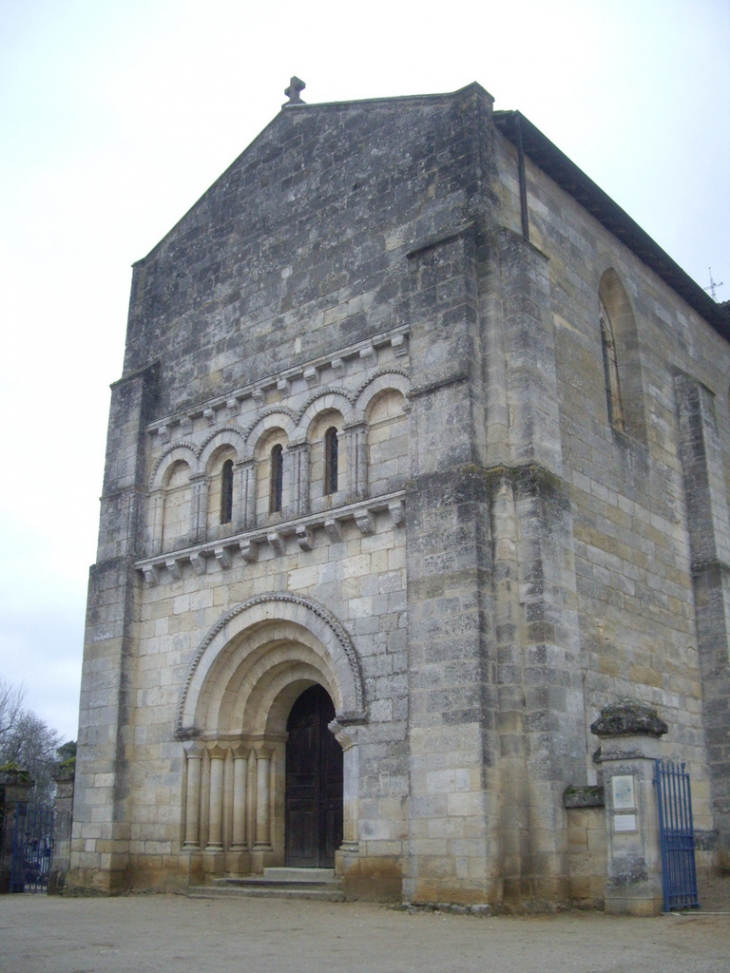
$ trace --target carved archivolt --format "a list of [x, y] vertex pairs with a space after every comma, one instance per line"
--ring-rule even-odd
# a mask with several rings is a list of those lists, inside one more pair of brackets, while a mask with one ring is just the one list
[[328, 689], [338, 710], [338, 718], [363, 718], [366, 705], [362, 673], [358, 656], [348, 632], [328, 609], [313, 600], [289, 593], [272, 592], [254, 597], [226, 612], [205, 636], [189, 666], [180, 696], [175, 725], [175, 734], [178, 739], [192, 738], [208, 732], [237, 732], [262, 733], [270, 730], [275, 699], [286, 698], [288, 685], [298, 694], [301, 684], [319, 682]]
[[245, 438], [240, 430], [232, 426], [223, 426], [206, 436], [196, 453], [201, 471], [205, 469], [213, 453], [221, 446], [231, 447], [236, 453], [237, 459], [242, 457], [245, 447]]
[[285, 430], [290, 440], [294, 438], [297, 421], [296, 414], [290, 409], [281, 405], [277, 405], [263, 409], [244, 431], [243, 438], [247, 445], [249, 453], [251, 452], [262, 432], [278, 425]]
[[[318, 413], [334, 408], [341, 412], [345, 418], [350, 411], [354, 400], [352, 394], [343, 389], [337, 389], [328, 387], [319, 390], [308, 398], [299, 411], [297, 418], [297, 424], [302, 435], [306, 434], [307, 428]], [[322, 401], [327, 398], [326, 402]]]
[[411, 387], [407, 371], [399, 367], [382, 368], [375, 374], [363, 381], [355, 393], [354, 402], [357, 410], [364, 413], [373, 397], [383, 390], [390, 389], [398, 390], [405, 396]]
[[190, 467], [192, 473], [196, 472], [198, 463], [197, 449], [192, 443], [179, 441], [168, 446], [156, 461], [153, 467], [149, 480], [149, 487], [150, 491], [161, 488], [165, 473], [172, 464], [180, 460], [185, 461]]
[[[311, 471], [319, 469], [317, 452], [307, 453], [318, 417], [335, 409], [343, 419], [336, 427], [341, 431], [342, 483], [338, 488], [341, 502], [350, 502], [368, 495], [368, 411], [381, 394], [390, 390], [406, 395], [410, 386], [405, 368], [387, 366], [374, 371], [354, 392], [329, 386], [312, 391], [297, 412], [281, 403], [264, 408], [242, 429], [232, 422], [208, 432], [198, 445], [185, 441], [171, 442], [154, 463], [148, 483], [150, 493], [154, 495], [148, 514], [148, 555], [158, 555], [167, 549], [165, 529], [169, 516], [164, 479], [174, 463], [183, 460], [187, 465], [192, 488], [187, 537], [181, 528], [175, 535], [175, 544], [181, 548], [206, 540], [218, 540], [222, 535], [209, 525], [210, 515], [212, 462], [218, 450], [228, 446], [235, 454], [236, 477], [233, 487], [232, 522], [238, 531], [267, 525], [261, 505], [261, 480], [267, 474], [255, 461], [268, 462], [272, 444], [266, 438], [279, 428], [284, 432], [280, 444], [285, 448], [282, 494], [287, 497], [285, 514], [289, 517], [312, 511], [311, 504], [321, 499], [323, 486]], [[398, 482], [375, 476], [370, 482], [381, 495], [400, 488], [404, 476], [400, 471]], [[261, 452], [265, 439], [269, 445]], [[297, 451], [304, 446], [303, 456]]]

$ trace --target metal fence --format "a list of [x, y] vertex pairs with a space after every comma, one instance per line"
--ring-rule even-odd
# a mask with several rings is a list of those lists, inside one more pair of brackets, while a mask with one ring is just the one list
[[656, 760], [654, 783], [657, 795], [660, 833], [664, 903], [665, 911], [699, 907], [695, 861], [695, 848], [689, 775], [685, 770], [685, 764], [675, 764], [670, 761]]
[[52, 806], [23, 804], [17, 803], [15, 810], [10, 887], [10, 892], [34, 892], [46, 890], [51, 867], [53, 843], [53, 829], [54, 815]]

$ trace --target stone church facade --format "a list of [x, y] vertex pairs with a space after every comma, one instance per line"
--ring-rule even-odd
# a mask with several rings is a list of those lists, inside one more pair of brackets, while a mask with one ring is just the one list
[[[518, 112], [493, 112], [491, 96], [476, 83], [453, 94], [305, 105], [293, 80], [289, 103], [148, 256], [134, 266], [124, 370], [112, 393], [98, 557], [90, 576], [69, 888], [176, 888], [280, 865], [334, 866], [347, 895], [496, 907], [573, 903], [601, 906], [633, 884], [656, 904], [651, 782], [638, 765], [658, 755], [688, 764], [702, 866], [730, 863], [729, 648], [730, 320], [613, 202]], [[636, 781], [638, 823], [628, 838], [612, 826], [611, 767]], [[660, 730], [601, 737], [599, 717], [626, 698]]]

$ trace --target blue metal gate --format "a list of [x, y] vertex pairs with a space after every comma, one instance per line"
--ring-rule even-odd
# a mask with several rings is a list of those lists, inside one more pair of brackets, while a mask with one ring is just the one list
[[52, 806], [24, 804], [18, 803], [15, 809], [10, 887], [10, 892], [29, 892], [46, 891], [51, 865], [53, 842], [53, 822], [54, 818]]
[[656, 760], [654, 783], [656, 787], [660, 833], [663, 880], [664, 907], [667, 912], [676, 909], [699, 908], [695, 862], [695, 850], [689, 774], [685, 770], [685, 764], [675, 764], [670, 761]]

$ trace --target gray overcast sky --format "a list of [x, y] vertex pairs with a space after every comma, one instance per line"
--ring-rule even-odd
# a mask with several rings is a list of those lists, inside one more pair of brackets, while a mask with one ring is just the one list
[[0, 488], [0, 675], [26, 686], [28, 703], [66, 737], [75, 737], [87, 568], [94, 558], [110, 382], [120, 377], [131, 262], [145, 255], [279, 110], [290, 75], [305, 79], [307, 102], [451, 91], [477, 80], [495, 96], [497, 109], [518, 108], [605, 190], [702, 286], [709, 284], [708, 267], [719, 282], [718, 299], [730, 299], [730, 2], [724, 0], [514, 0], [510, 2], [371, 2], [197, 0], [0, 0], [0, 274], [1, 286], [0, 416], [4, 460]]

